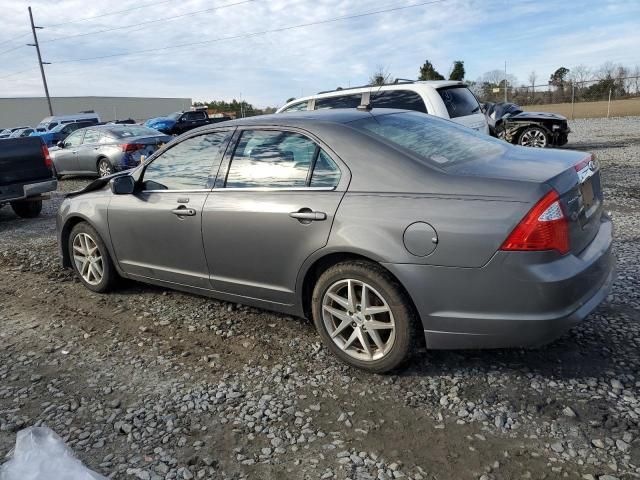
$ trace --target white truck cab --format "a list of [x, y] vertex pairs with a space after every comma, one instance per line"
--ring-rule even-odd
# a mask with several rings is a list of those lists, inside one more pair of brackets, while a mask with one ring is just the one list
[[357, 108], [361, 103], [363, 93], [369, 93], [369, 101], [372, 108], [390, 108], [412, 110], [418, 111], [450, 120], [483, 133], [489, 134], [489, 129], [485, 116], [477, 99], [464, 82], [458, 81], [423, 81], [397, 80], [392, 84], [358, 87], [322, 92], [315, 95], [293, 100], [279, 109], [275, 113], [285, 113], [294, 111], [315, 110], [330, 108]]

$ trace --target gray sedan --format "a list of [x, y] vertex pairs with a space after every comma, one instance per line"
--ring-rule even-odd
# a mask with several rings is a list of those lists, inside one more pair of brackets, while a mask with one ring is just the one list
[[605, 297], [613, 281], [612, 223], [604, 212], [599, 168], [592, 155], [569, 151], [527, 149], [484, 136], [451, 122], [415, 112], [379, 109], [368, 112], [355, 109], [308, 112], [250, 118], [201, 128], [182, 135], [135, 170], [95, 182], [63, 202], [56, 221], [63, 265], [74, 268], [87, 289], [105, 293], [122, 277], [311, 318], [326, 346], [343, 361], [368, 371], [384, 373], [407, 359], [413, 345], [426, 342], [427, 348], [481, 348], [534, 346], [549, 342], [586, 317]]
[[50, 150], [54, 171], [57, 176], [68, 174], [108, 176], [118, 171], [130, 169], [139, 165], [142, 159], [150, 156], [162, 145], [169, 142], [172, 138], [153, 129], [136, 125], [102, 125], [77, 130]]

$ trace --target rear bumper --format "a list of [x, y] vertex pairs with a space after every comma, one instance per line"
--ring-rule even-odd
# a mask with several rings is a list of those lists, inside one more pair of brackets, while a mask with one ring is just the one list
[[490, 262], [482, 268], [454, 268], [407, 264], [390, 264], [386, 265], [400, 280], [412, 298], [422, 321], [428, 349], [445, 349], [533, 347], [548, 343], [585, 318], [606, 298], [615, 278], [615, 261], [611, 251], [612, 239], [612, 226], [610, 220], [604, 218], [597, 236], [581, 254], [560, 256], [552, 252], [497, 252]]
[[34, 197], [49, 192], [57, 190], [57, 182], [54, 178], [49, 180], [31, 183], [19, 184], [14, 184], [0, 187], [0, 203], [5, 203], [11, 201], [22, 200], [30, 197]]

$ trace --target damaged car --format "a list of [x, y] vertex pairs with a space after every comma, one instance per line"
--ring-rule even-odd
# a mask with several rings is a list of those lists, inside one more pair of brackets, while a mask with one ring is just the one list
[[568, 136], [570, 129], [566, 118], [558, 114], [546, 112], [525, 112], [517, 104], [504, 102], [497, 103], [485, 103], [484, 108], [491, 135], [517, 145], [540, 148], [551, 147], [558, 147], [564, 145], [568, 142]]

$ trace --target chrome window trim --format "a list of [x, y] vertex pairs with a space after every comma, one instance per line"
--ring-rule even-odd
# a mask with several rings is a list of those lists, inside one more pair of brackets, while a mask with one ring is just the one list
[[293, 192], [302, 191], [335, 191], [337, 187], [245, 187], [233, 187], [229, 188], [221, 187], [222, 188], [204, 189], [171, 190], [142, 190], [141, 193], [200, 193], [207, 192], [230, 191], [241, 191], [264, 192], [279, 191], [277, 192], [295, 191]]

